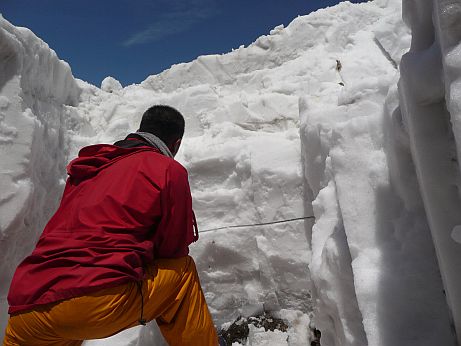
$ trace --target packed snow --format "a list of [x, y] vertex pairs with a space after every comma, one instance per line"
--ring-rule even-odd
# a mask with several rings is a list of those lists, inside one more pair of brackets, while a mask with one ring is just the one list
[[0, 192], [0, 251], [1, 255], [0, 270], [0, 323], [2, 335], [8, 318], [6, 296], [16, 265], [31, 252], [45, 224], [58, 205], [63, 187], [62, 183], [68, 158], [68, 143], [70, 139], [67, 123], [72, 107], [78, 104], [80, 90], [68, 64], [58, 59], [55, 53], [29, 30], [25, 28], [16, 28], [0, 16]]
[[461, 220], [461, 197], [460, 193], [461, 181], [459, 160], [461, 152], [461, 85], [460, 81], [461, 63], [461, 4], [457, 1], [439, 1], [432, 3], [409, 2], [402, 15], [414, 33], [410, 51], [404, 57], [401, 64], [402, 76], [399, 83], [402, 119], [403, 125], [410, 139], [410, 147], [432, 235], [452, 321], [458, 336], [458, 343], [461, 344], [461, 281], [458, 269], [461, 265], [461, 246], [457, 236]]
[[[65, 165], [83, 146], [96, 143], [112, 143], [137, 129], [143, 111], [155, 103], [174, 106], [186, 116], [186, 136], [177, 158], [188, 170], [200, 232], [200, 241], [191, 247], [208, 303], [217, 326], [227, 325], [241, 316], [248, 317], [266, 312], [287, 322], [288, 329], [270, 331], [251, 325], [246, 345], [307, 345], [312, 339], [311, 327], [322, 331], [322, 346], [383, 345], [454, 345], [461, 342], [461, 281], [456, 271], [461, 265], [460, 163], [461, 137], [461, 23], [461, 6], [457, 0], [403, 0], [377, 0], [360, 4], [345, 3], [296, 18], [288, 27], [279, 26], [250, 45], [223, 55], [202, 56], [190, 63], [179, 64], [136, 85], [124, 87], [113, 77], [104, 78], [100, 88], [74, 78], [68, 65], [28, 29], [15, 27], [0, 16], [0, 252], [3, 256], [0, 265], [0, 327], [3, 332], [8, 317], [6, 295], [15, 267], [32, 249], [49, 217], [57, 207], [65, 178]], [[165, 345], [154, 321], [146, 327], [136, 327], [107, 339], [87, 341], [85, 345]]]

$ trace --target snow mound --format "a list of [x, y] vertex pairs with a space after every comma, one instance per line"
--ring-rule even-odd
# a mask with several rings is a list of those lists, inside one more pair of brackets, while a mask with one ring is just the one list
[[119, 91], [122, 89], [122, 86], [120, 82], [114, 78], [109, 76], [104, 79], [101, 84], [101, 90], [105, 91], [106, 92], [111, 93]]

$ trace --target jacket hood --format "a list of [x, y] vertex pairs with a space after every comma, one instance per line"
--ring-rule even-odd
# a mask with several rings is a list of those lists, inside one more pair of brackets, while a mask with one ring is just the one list
[[67, 167], [67, 172], [70, 178], [80, 181], [93, 177], [105, 168], [124, 157], [141, 151], [158, 151], [154, 148], [146, 146], [130, 148], [122, 148], [114, 145], [104, 144], [98, 144], [85, 147], [80, 150], [77, 158], [76, 158], [69, 163]]

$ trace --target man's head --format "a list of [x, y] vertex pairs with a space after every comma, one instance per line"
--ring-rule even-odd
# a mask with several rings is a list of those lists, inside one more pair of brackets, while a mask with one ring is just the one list
[[180, 112], [170, 106], [162, 105], [155, 105], [146, 110], [142, 117], [139, 131], [153, 134], [162, 140], [167, 145], [171, 152], [175, 155], [179, 149], [184, 132], [185, 122], [183, 117]]

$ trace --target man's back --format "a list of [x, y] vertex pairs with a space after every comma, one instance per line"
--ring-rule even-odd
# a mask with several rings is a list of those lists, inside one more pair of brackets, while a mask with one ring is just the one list
[[78, 296], [103, 288], [115, 286], [126, 282], [143, 280], [145, 268], [153, 263], [154, 258], [174, 258], [188, 255], [188, 246], [194, 239], [192, 205], [186, 170], [179, 163], [161, 154], [154, 148], [147, 146], [126, 148], [110, 145], [96, 145], [82, 149], [78, 157], [68, 165], [69, 178], [59, 208], [47, 225], [33, 253], [22, 262], [14, 276], [9, 295], [10, 313], [21, 311], [40, 305]]

